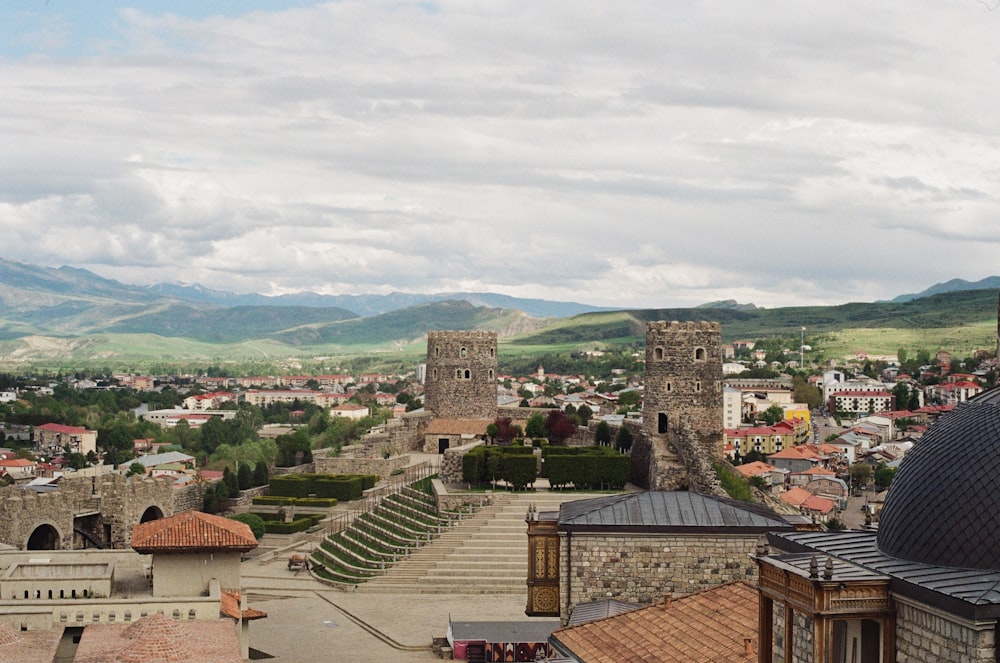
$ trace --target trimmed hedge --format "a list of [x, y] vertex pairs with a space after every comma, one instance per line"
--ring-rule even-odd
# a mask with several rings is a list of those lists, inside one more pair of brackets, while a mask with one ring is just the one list
[[318, 523], [311, 517], [303, 517], [288, 523], [277, 521], [265, 521], [265, 532], [271, 534], [290, 534], [306, 530]]
[[374, 487], [379, 477], [374, 475], [343, 474], [339, 475], [325, 474], [290, 474], [272, 478], [270, 482], [270, 496], [308, 498], [311, 494], [318, 498], [334, 498], [340, 501], [348, 501], [362, 498], [363, 491]]
[[480, 446], [473, 449], [463, 456], [463, 480], [472, 484], [479, 485], [488, 483], [494, 479], [506, 481], [515, 489], [523, 489], [534, 483], [537, 477], [537, 462], [530, 447], [494, 447]]
[[630, 471], [630, 458], [608, 447], [574, 447], [571, 453], [562, 453], [568, 449], [551, 447], [560, 451], [547, 454], [543, 451], [545, 472], [551, 487], [560, 488], [571, 484], [579, 489], [621, 489], [627, 483]]
[[326, 508], [337, 506], [338, 502], [337, 498], [304, 498], [269, 496], [261, 496], [253, 499], [253, 504], [257, 505], [274, 506], [289, 506], [293, 505]]

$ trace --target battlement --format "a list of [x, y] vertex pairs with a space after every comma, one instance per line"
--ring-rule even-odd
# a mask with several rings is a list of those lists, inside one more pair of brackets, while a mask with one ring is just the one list
[[656, 321], [647, 323], [647, 334], [659, 332], [697, 332], [702, 331], [717, 332], [721, 333], [721, 323], [705, 321]]
[[427, 332], [428, 341], [435, 340], [435, 341], [446, 340], [459, 340], [466, 339], [490, 341], [496, 342], [497, 336], [496, 332], [489, 331], [470, 330], [466, 331], [431, 331]]

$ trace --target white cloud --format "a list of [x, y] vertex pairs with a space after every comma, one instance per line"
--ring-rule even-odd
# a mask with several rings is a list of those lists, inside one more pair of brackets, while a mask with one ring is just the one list
[[[349, 292], [484, 290], [618, 306], [670, 307], [728, 298], [770, 306], [886, 298], [956, 276], [975, 280], [995, 272], [1000, 142], [994, 75], [1000, 54], [995, 36], [1000, 16], [973, 2], [873, 6], [865, 3], [500, 3], [451, 0], [439, 3], [346, 1], [285, 10], [203, 17], [131, 8], [120, 10], [87, 54], [45, 55], [64, 42], [40, 43], [36, 55], [10, 54], [0, 68], [0, 135], [15, 137], [0, 153], [0, 225], [4, 258], [83, 266], [130, 283], [180, 280], [235, 290]], [[55, 15], [38, 27], [63, 40], [81, 29]]]

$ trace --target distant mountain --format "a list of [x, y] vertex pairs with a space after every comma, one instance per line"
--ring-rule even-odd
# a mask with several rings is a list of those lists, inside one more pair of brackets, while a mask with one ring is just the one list
[[309, 292], [271, 296], [259, 294], [241, 294], [209, 289], [199, 285], [162, 284], [149, 286], [149, 290], [163, 296], [195, 303], [228, 306], [276, 306], [335, 307], [350, 310], [362, 318], [434, 302], [451, 301], [466, 301], [473, 305], [494, 308], [517, 309], [533, 317], [545, 318], [550, 317], [562, 318], [589, 312], [613, 309], [572, 302], [563, 302], [535, 299], [518, 298], [494, 293], [473, 293], [467, 292], [424, 294], [411, 294], [396, 292], [385, 295], [325, 295]]
[[896, 297], [889, 301], [895, 303], [900, 303], [934, 295], [952, 292], [976, 290], [996, 290], [1000, 289], [1000, 276], [991, 276], [976, 282], [970, 282], [963, 279], [954, 279], [941, 283], [936, 284], [919, 293], [913, 294], [905, 294]]
[[700, 305], [694, 308], [701, 309], [722, 309], [745, 310], [755, 310], [759, 308], [752, 303], [740, 304], [735, 300], [730, 299], [728, 300], [721, 300]]

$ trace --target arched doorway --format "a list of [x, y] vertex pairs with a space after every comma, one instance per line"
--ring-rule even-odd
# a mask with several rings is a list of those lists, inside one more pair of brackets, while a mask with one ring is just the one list
[[29, 537], [26, 548], [29, 550], [56, 550], [60, 549], [60, 534], [52, 525], [44, 524], [37, 527]]
[[162, 519], [164, 516], [160, 508], [154, 505], [147, 508], [143, 513], [140, 519], [140, 523], [144, 523], [155, 520]]

